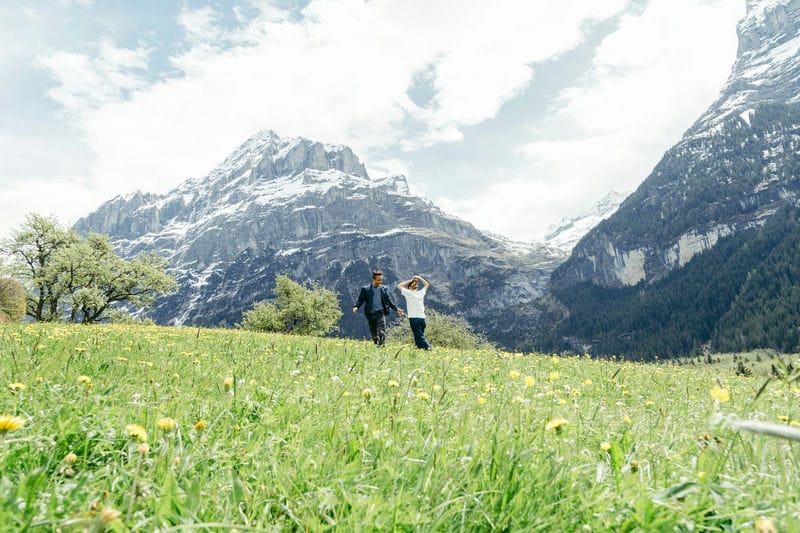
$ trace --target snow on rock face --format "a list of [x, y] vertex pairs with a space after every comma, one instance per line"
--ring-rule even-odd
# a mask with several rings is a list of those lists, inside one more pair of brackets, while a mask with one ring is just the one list
[[778, 102], [785, 103], [800, 102], [800, 0], [750, 0], [747, 4], [747, 13], [737, 26], [739, 45], [737, 57], [728, 80], [722, 90], [720, 96], [690, 130], [690, 134], [697, 134], [718, 124], [731, 114], [744, 112], [760, 103]]
[[545, 244], [557, 248], [566, 252], [570, 252], [577, 242], [601, 221], [609, 217], [616, 211], [627, 195], [611, 191], [589, 210], [572, 217], [565, 217], [558, 223], [548, 227], [544, 240]]

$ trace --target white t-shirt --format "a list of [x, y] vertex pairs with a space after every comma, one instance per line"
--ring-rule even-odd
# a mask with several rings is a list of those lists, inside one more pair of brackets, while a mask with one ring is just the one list
[[417, 291], [413, 291], [407, 288], [400, 288], [401, 293], [405, 298], [407, 306], [407, 314], [409, 318], [425, 318], [424, 305], [423, 301], [427, 290], [427, 288], [423, 288]]

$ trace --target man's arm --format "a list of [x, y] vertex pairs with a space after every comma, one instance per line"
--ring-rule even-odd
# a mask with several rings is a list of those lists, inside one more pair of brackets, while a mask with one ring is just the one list
[[416, 275], [418, 276], [415, 276], [418, 280], [422, 282], [423, 286], [423, 288], [427, 289], [429, 286], [429, 282], [422, 277], [423, 276]]
[[387, 300], [388, 306], [392, 309], [394, 309], [398, 315], [402, 317], [404, 315], [404, 311], [396, 306], [396, 305], [391, 295], [388, 290], [386, 288], [385, 293]]
[[366, 292], [363, 286], [360, 290], [359, 295], [356, 302], [353, 307], [353, 312], [354, 314], [358, 312], [359, 307], [366, 301]]

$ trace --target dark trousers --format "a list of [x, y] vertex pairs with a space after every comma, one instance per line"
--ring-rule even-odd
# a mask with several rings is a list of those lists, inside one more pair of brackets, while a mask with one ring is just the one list
[[431, 346], [424, 336], [424, 332], [426, 327], [426, 320], [423, 318], [409, 318], [410, 326], [414, 337], [414, 341], [417, 348], [429, 350]]
[[385, 344], [386, 332], [386, 325], [385, 316], [382, 311], [371, 313], [366, 315], [372, 339], [377, 346], [382, 346]]

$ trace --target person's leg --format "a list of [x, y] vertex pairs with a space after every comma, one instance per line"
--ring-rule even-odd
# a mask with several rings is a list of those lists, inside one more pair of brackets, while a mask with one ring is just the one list
[[430, 345], [424, 336], [424, 332], [426, 325], [425, 319], [421, 318], [410, 318], [409, 322], [414, 338], [415, 346], [420, 349], [429, 349]]
[[425, 337], [424, 334], [426, 327], [426, 319], [421, 318], [421, 327], [419, 328], [421, 345], [423, 349], [430, 350], [431, 346]]
[[376, 344], [379, 346], [384, 346], [386, 337], [386, 323], [385, 316], [381, 313], [377, 315], [376, 325], [376, 329], [377, 337]]
[[378, 332], [377, 330], [378, 326], [378, 322], [376, 319], [376, 315], [372, 314], [367, 314], [367, 320], [372, 340], [377, 346], [378, 342]]

